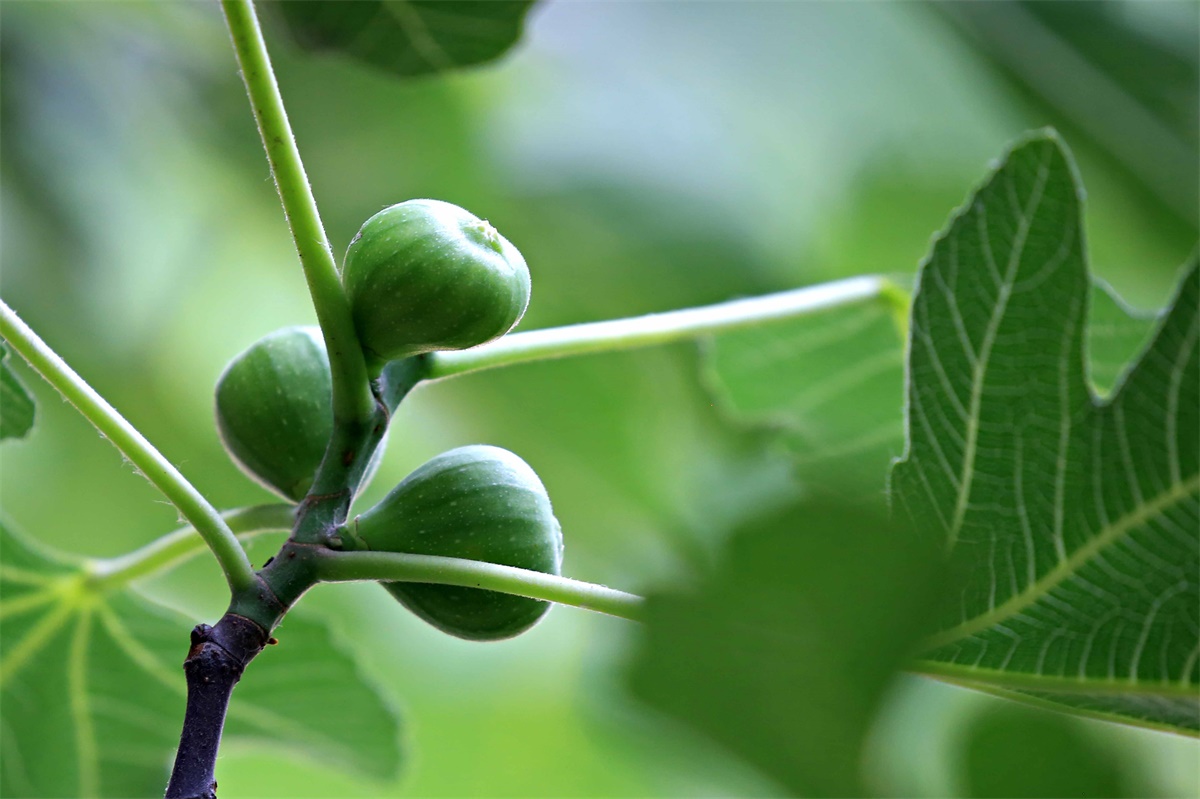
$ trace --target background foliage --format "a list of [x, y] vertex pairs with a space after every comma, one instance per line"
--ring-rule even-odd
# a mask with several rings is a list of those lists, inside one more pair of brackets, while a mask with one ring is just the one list
[[[1158, 306], [1196, 239], [1198, 8], [1183, 2], [989, 6], [1001, 19], [971, 20], [957, 4], [568, 4], [535, 6], [519, 49], [497, 66], [409, 84], [336, 57], [314, 58], [270, 37], [282, 89], [336, 253], [371, 213], [399, 199], [434, 195], [485, 215], [524, 252], [534, 276], [534, 299], [521, 329], [664, 310], [868, 272], [911, 276], [931, 237], [1012, 136], [1051, 123], [1070, 141], [1090, 196], [1084, 212], [1092, 269], [1140, 307]], [[216, 7], [202, 4], [5, 2], [0, 8], [1, 292], [46, 339], [222, 507], [267, 499], [224, 456], [212, 422], [212, 386], [225, 361], [263, 333], [314, 319]], [[373, 586], [326, 587], [305, 600], [299, 614], [324, 619], [406, 712], [408, 767], [399, 779], [375, 781], [239, 736], [226, 742], [220, 782], [229, 795], [748, 795], [778, 789], [643, 711], [617, 684], [636, 631], [620, 621], [560, 608], [530, 634], [501, 645], [477, 645], [447, 638], [410, 617]], [[794, 490], [783, 455], [765, 445], [759, 428], [731, 421], [729, 399], [700, 377], [694, 347], [683, 347], [513, 368], [422, 388], [402, 408], [366, 507], [424, 459], [459, 444], [489, 443], [515, 450], [542, 475], [567, 534], [566, 572], [580, 578], [638, 591], [703, 570], [739, 520], [787, 500]], [[913, 678], [892, 695], [871, 740], [868, 781], [875, 790], [921, 796], [1012, 794], [1006, 766], [1057, 742], [1064, 762], [1105, 763], [1094, 785], [1038, 784], [1047, 794], [1195, 795], [1195, 741], [1030, 712], [947, 686]], [[88, 555], [116, 555], [174, 526], [174, 512], [33, 375], [13, 367], [40, 398], [38, 430], [4, 450], [0, 505], [26, 532], [51, 546]], [[192, 619], [213, 618], [222, 610], [220, 575], [201, 559], [145, 588]], [[304, 635], [288, 641], [285, 625], [276, 657], [303, 658]], [[1078, 107], [1100, 85], [1122, 102]], [[756, 397], [734, 398], [739, 416], [763, 411]], [[257, 566], [278, 541], [255, 544]]]

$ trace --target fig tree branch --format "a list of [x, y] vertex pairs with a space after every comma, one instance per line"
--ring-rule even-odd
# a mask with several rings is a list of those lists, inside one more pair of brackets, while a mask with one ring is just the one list
[[231, 693], [246, 666], [268, 643], [268, 634], [260, 626], [245, 618], [227, 613], [215, 626], [199, 625], [191, 632], [191, 647], [184, 663], [187, 686], [187, 702], [180, 742], [165, 799], [216, 799], [215, 763]]

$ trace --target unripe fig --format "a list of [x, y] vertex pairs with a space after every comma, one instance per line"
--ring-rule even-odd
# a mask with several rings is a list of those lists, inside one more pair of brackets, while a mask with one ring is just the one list
[[[373, 550], [463, 558], [524, 568], [557, 575], [561, 573], [562, 534], [544, 487], [531, 467], [514, 454], [503, 449], [483, 445], [462, 447], [439, 455], [415, 470], [379, 503], [347, 525], [349, 536]], [[515, 636], [535, 624], [547, 612], [550, 603], [481, 589], [431, 584], [393, 582], [384, 584], [388, 591], [417, 615], [447, 633], [470, 640], [495, 640]]]
[[216, 422], [226, 450], [249, 476], [293, 502], [303, 498], [311, 485], [332, 433], [331, 375], [325, 345], [318, 327], [289, 327], [267, 335], [231, 361], [218, 380], [216, 390]]
[[364, 351], [376, 360], [389, 361], [431, 351], [466, 349], [500, 337], [514, 327], [524, 313], [530, 297], [530, 275], [520, 252], [487, 222], [453, 204], [420, 198], [394, 205], [369, 218], [348, 248], [342, 274], [359, 339]]

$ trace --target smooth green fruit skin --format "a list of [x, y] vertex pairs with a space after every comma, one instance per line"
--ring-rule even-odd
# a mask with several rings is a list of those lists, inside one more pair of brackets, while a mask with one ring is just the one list
[[387, 361], [438, 350], [459, 350], [476, 346], [506, 334], [522, 317], [530, 299], [530, 274], [521, 253], [489, 224], [458, 206], [436, 200], [418, 199], [391, 206], [368, 219], [348, 248], [342, 275], [359, 339], [364, 351], [377, 360]]
[[311, 485], [332, 432], [331, 375], [324, 341], [317, 327], [291, 327], [269, 334], [232, 360], [218, 380], [216, 390], [216, 422], [226, 450], [246, 473], [268, 488], [295, 502], [303, 498]]
[[[415, 470], [377, 505], [356, 519], [352, 528], [369, 549], [472, 559], [560, 575], [563, 545], [561, 529], [542, 483], [530, 466], [515, 454], [496, 447], [478, 445], [460, 448], [439, 455]], [[414, 613], [444, 632], [469, 640], [497, 640], [512, 637], [530, 628], [549, 610], [546, 602], [480, 589], [416, 583], [384, 583], [385, 588]]]

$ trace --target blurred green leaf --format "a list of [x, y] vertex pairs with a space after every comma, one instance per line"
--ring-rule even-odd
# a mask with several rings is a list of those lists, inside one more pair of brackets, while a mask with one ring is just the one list
[[273, 6], [285, 27], [300, 46], [311, 51], [336, 51], [398, 76], [409, 77], [444, 72], [488, 62], [500, 57], [520, 39], [526, 15], [535, 0], [311, 0], [307, 2], [284, 2]]
[[1062, 715], [1010, 705], [990, 705], [972, 721], [963, 738], [966, 796], [981, 799], [1026, 799], [1058, 797], [1117, 797], [1142, 795], [1131, 790], [1123, 771], [1121, 758], [1114, 758], [1111, 747], [1102, 745], [1078, 720]]
[[1151, 343], [1107, 402], [1098, 401], [1085, 381], [1084, 354], [1088, 280], [1074, 166], [1054, 133], [1038, 133], [1018, 143], [941, 234], [923, 268], [913, 306], [907, 411], [908, 451], [892, 472], [893, 499], [918, 525], [944, 542], [964, 580], [961, 595], [931, 640], [923, 668], [961, 682], [1025, 691], [1093, 713], [1154, 726], [1200, 731], [1200, 581], [1200, 500], [1200, 374], [1197, 349], [1198, 266], [1192, 262]]
[[887, 465], [902, 452], [903, 322], [893, 303], [882, 298], [869, 304], [839, 308], [808, 316], [719, 335], [707, 350], [706, 381], [732, 416], [745, 422], [777, 428], [795, 461], [798, 478], [835, 487], [840, 495], [870, 495], [882, 502]]
[[[707, 349], [703, 377], [726, 411], [743, 423], [776, 429], [794, 459], [798, 478], [810, 483], [834, 488], [840, 495], [883, 498], [885, 476], [892, 460], [902, 455], [904, 438], [903, 401], [903, 351], [907, 322], [899, 318], [900, 289], [896, 296], [860, 306], [837, 308], [814, 315], [720, 334]], [[1111, 390], [1133, 354], [1144, 344], [1158, 315], [1132, 311], [1100, 281], [1092, 286], [1087, 340], [1091, 382], [1099, 393]]]
[[354, 651], [349, 649], [319, 619], [293, 611], [274, 632], [280, 643], [251, 663], [233, 695], [225, 735], [279, 745], [292, 752], [379, 780], [395, 778], [402, 763], [401, 720], [396, 704], [357, 668]]
[[[140, 796], [161, 794], [182, 724], [186, 690], [182, 668], [192, 622], [128, 589], [102, 592], [93, 587], [78, 564], [43, 549], [8, 525], [0, 522], [0, 608], [5, 644], [0, 661], [0, 697], [5, 711], [0, 740], [4, 766], [0, 773], [0, 796]], [[399, 763], [398, 720], [389, 703], [364, 678], [323, 625], [291, 614], [279, 633], [286, 653], [269, 651], [249, 666], [232, 699], [226, 733], [232, 737], [251, 737], [290, 747], [295, 752], [381, 779], [393, 775]]]
[[706, 735], [766, 773], [790, 792], [805, 795], [863, 795], [859, 766], [863, 741], [888, 685], [923, 631], [938, 587], [938, 552], [883, 515], [844, 505], [811, 503], [792, 506], [742, 527], [730, 540], [720, 567], [694, 589], [650, 596], [647, 606], [646, 629], [629, 678], [636, 696]]
[[1200, 11], [1194, 2], [1156, 2], [1157, 13], [1136, 7], [1140, 4], [1086, 0], [1072, 3], [1015, 2], [1001, 3], [938, 3], [934, 6], [1007, 77], [1027, 92], [1036, 103], [1053, 110], [1058, 122], [1069, 124], [1080, 139], [1087, 138], [1122, 165], [1129, 176], [1149, 189], [1145, 196], [1173, 212], [1194, 231], [1197, 223], [1198, 193], [1194, 177], [1200, 167], [1200, 131], [1196, 117], [1197, 92], [1200, 87]]
[[35, 400], [8, 362], [9, 350], [0, 343], [0, 441], [11, 438], [23, 438], [33, 427], [36, 410]]

